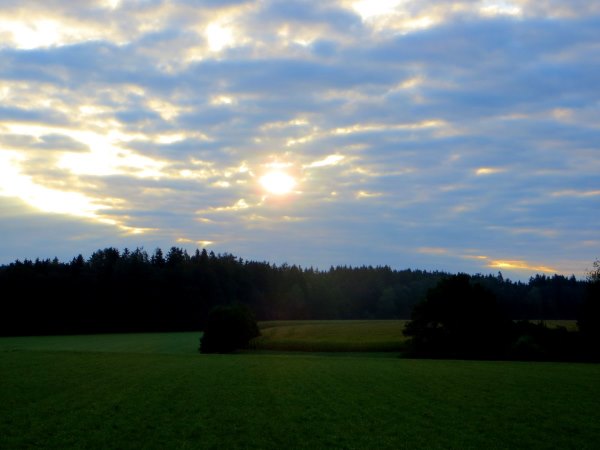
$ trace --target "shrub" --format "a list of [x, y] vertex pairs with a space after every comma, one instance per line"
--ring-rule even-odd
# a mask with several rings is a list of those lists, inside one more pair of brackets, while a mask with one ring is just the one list
[[513, 324], [513, 342], [508, 356], [510, 359], [527, 360], [564, 361], [576, 360], [580, 357], [579, 342], [579, 337], [575, 332], [570, 332], [564, 327], [557, 327], [549, 328], [544, 322], [536, 323], [529, 321], [520, 321]]
[[256, 321], [253, 314], [247, 306], [240, 304], [226, 306], [218, 306], [212, 309], [209, 313], [203, 335], [200, 342], [200, 351], [203, 353], [229, 353], [242, 348], [246, 347], [251, 339], [260, 335]]

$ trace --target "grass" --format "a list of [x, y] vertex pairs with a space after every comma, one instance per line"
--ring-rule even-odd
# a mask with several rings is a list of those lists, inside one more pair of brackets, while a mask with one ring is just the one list
[[259, 324], [262, 335], [252, 342], [252, 347], [256, 349], [285, 351], [332, 352], [338, 351], [355, 352], [367, 351], [372, 352], [401, 351], [404, 347], [406, 340], [402, 333], [406, 321], [400, 320], [353, 320], [341, 321], [285, 321], [263, 322]]
[[195, 351], [198, 335], [183, 333], [148, 335], [73, 336], [56, 338], [0, 338], [0, 449], [33, 448], [145, 448], [268, 449], [295, 448], [595, 448], [600, 440], [600, 365], [584, 364], [410, 360], [387, 356], [310, 353], [283, 354], [249, 352], [231, 355], [201, 355]]
[[105, 334], [70, 336], [41, 336], [19, 337], [0, 337], [0, 351], [23, 350], [63, 351], [86, 352], [117, 352], [163, 354], [198, 354], [200, 332], [181, 332], [179, 333], [142, 333], [120, 334]]

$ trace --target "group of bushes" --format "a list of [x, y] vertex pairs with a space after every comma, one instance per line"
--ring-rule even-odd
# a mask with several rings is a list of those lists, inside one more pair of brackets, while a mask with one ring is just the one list
[[581, 311], [577, 332], [561, 327], [549, 327], [543, 322], [513, 321], [501, 307], [492, 293], [476, 283], [467, 275], [457, 275], [443, 280], [434, 288], [429, 291], [425, 300], [415, 306], [411, 320], [407, 325], [404, 332], [410, 339], [409, 355], [417, 357], [484, 359], [546, 360], [568, 361], [583, 360], [600, 360], [600, 341], [599, 336], [600, 314], [600, 280], [591, 279], [587, 295]]

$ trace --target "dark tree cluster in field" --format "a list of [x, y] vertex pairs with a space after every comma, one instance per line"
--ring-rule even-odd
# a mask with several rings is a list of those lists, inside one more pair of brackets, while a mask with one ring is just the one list
[[[326, 271], [289, 265], [276, 266], [265, 262], [245, 261], [232, 255], [197, 250], [192, 256], [181, 248], [173, 247], [165, 254], [159, 248], [150, 254], [142, 249], [120, 251], [114, 248], [99, 250], [86, 259], [80, 255], [66, 263], [53, 260], [18, 261], [0, 267], [0, 335], [15, 335], [70, 333], [196, 330], [203, 328], [210, 310], [217, 305], [228, 305], [238, 302], [246, 305], [255, 313], [257, 320], [295, 319], [408, 319], [413, 308], [439, 281], [448, 277], [446, 273], [415, 270], [393, 270], [388, 267], [333, 267]], [[499, 275], [475, 275], [472, 279], [494, 293], [503, 311], [513, 319], [575, 319], [584, 300], [588, 282], [558, 275], [532, 277], [528, 283], [512, 282]]]
[[426, 298], [414, 307], [411, 321], [407, 323], [403, 334], [409, 337], [409, 353], [416, 357], [480, 359], [554, 360], [565, 361], [581, 360], [594, 361], [600, 360], [599, 346], [600, 315], [600, 268], [596, 262], [596, 270], [590, 277], [578, 324], [579, 331], [569, 331], [563, 327], [548, 328], [543, 321], [513, 321], [492, 292], [465, 274], [445, 278], [427, 293]]
[[203, 353], [228, 353], [247, 347], [251, 339], [260, 335], [259, 329], [253, 313], [248, 306], [238, 303], [233, 305], [223, 305], [217, 306], [210, 311], [205, 325], [203, 334], [200, 341], [200, 346], [199, 350]]
[[596, 260], [593, 265], [593, 269], [589, 274], [585, 298], [579, 316], [578, 327], [587, 346], [587, 353], [595, 355], [596, 360], [600, 360], [600, 260]]
[[468, 358], [499, 357], [505, 353], [505, 346], [508, 341], [512, 322], [508, 315], [500, 307], [493, 293], [478, 284], [472, 284], [470, 275], [458, 275], [441, 280], [437, 286], [429, 291], [425, 300], [414, 307], [411, 321], [406, 325], [404, 333], [412, 338], [413, 351], [418, 355], [433, 356], [452, 356]]

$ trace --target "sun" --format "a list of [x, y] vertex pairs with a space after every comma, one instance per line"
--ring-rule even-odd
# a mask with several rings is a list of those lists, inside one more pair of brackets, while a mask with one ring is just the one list
[[268, 192], [275, 195], [284, 195], [290, 193], [296, 184], [295, 179], [287, 173], [280, 171], [271, 171], [262, 176], [259, 180], [263, 188]]

